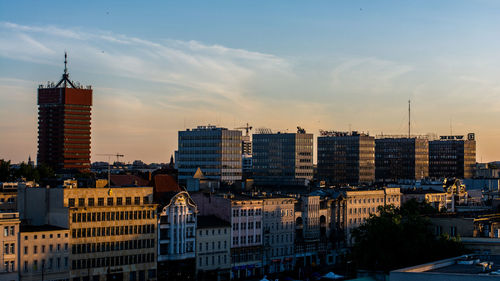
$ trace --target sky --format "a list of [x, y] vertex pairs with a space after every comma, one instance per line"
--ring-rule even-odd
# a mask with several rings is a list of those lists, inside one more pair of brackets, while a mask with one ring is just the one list
[[64, 51], [68, 53], [70, 79], [93, 87], [92, 128], [92, 161], [108, 161], [97, 154], [116, 153], [125, 154], [124, 161], [167, 162], [177, 147], [177, 131], [208, 124], [234, 128], [249, 123], [255, 128], [269, 128], [275, 131], [294, 132], [299, 125], [317, 136], [320, 130], [354, 130], [378, 134], [406, 134], [408, 130], [408, 100], [411, 99], [411, 130], [413, 134], [463, 135], [474, 131], [477, 142], [477, 162], [500, 161], [500, 52], [500, 1], [298, 1], [0, 1], [0, 158], [10, 159], [15, 163], [37, 157], [37, 85], [60, 80], [63, 71]]

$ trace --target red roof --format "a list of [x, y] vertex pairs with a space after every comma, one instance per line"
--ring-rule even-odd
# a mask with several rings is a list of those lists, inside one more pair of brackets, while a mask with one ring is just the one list
[[166, 192], [178, 192], [182, 191], [182, 190], [173, 177], [169, 175], [163, 174], [156, 174], [154, 178], [154, 184], [155, 192], [159, 193]]
[[116, 187], [125, 186], [150, 186], [149, 181], [139, 177], [135, 175], [113, 175], [109, 176], [111, 177], [112, 186], [118, 186]]

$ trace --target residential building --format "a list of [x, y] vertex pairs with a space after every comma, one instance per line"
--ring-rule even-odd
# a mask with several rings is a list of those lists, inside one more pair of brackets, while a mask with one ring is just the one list
[[241, 161], [242, 141], [242, 133], [238, 130], [229, 130], [225, 128], [207, 125], [209, 126], [199, 126], [191, 130], [179, 131], [178, 136], [178, 151], [176, 155], [176, 162], [179, 172], [178, 178], [180, 183], [184, 185], [187, 180], [193, 177], [199, 167], [202, 171], [207, 178], [227, 182], [232, 182], [241, 180], [242, 176], [242, 165]]
[[419, 180], [429, 176], [429, 146], [427, 138], [423, 137], [411, 137], [411, 138], [396, 136], [379, 136], [375, 141], [375, 177], [377, 181], [386, 182], [394, 182], [400, 180]]
[[231, 253], [230, 249], [231, 237], [231, 224], [227, 221], [221, 219], [213, 215], [208, 216], [198, 216], [197, 222], [196, 239], [197, 246], [196, 251], [196, 269], [198, 277], [198, 280], [215, 280], [219, 281], [226, 280], [230, 280], [231, 262]]
[[291, 185], [307, 185], [309, 181], [313, 179], [313, 134], [307, 134], [303, 129], [299, 129], [297, 133], [269, 133], [253, 134], [253, 153], [252, 158], [253, 176], [255, 185], [272, 185], [276, 186]]
[[474, 170], [476, 163], [476, 145], [475, 136], [473, 133], [469, 133], [466, 140], [463, 136], [442, 136], [437, 140], [429, 141], [429, 177], [434, 178], [454, 178], [465, 179], [472, 178], [474, 174]]
[[263, 228], [264, 263], [265, 267], [265, 273], [274, 273], [293, 270], [294, 254], [295, 230], [295, 218], [294, 209], [297, 199], [284, 196], [262, 195], [263, 205], [263, 216], [262, 220]]
[[367, 134], [355, 132], [333, 132], [321, 131], [321, 134], [318, 138], [317, 143], [318, 157], [317, 162], [317, 176], [318, 180], [330, 185], [357, 185], [367, 183], [371, 183], [375, 181], [375, 138]]
[[197, 214], [197, 206], [186, 191], [181, 191], [177, 192], [166, 192], [159, 195], [159, 207], [160, 209], [158, 223], [159, 227], [158, 262], [159, 279], [172, 280], [182, 276], [183, 280], [188, 279], [194, 279], [195, 275], [195, 259], [196, 255], [195, 251]]
[[18, 212], [0, 212], [0, 280], [11, 281], [18, 281], [18, 272], [19, 238], [19, 227], [20, 221]]
[[262, 207], [263, 200], [259, 198], [244, 195], [226, 194], [213, 195], [208, 193], [196, 193], [191, 196], [197, 205], [201, 215], [214, 215], [231, 223], [231, 279], [247, 278], [260, 275], [262, 272], [262, 245], [263, 241], [262, 236]]
[[412, 200], [416, 200], [418, 202], [425, 202], [429, 204], [437, 210], [441, 210], [448, 206], [448, 201], [450, 196], [444, 191], [438, 191], [431, 189], [423, 190], [425, 189], [402, 189], [402, 203]]
[[157, 256], [157, 226], [156, 205], [152, 202], [153, 192], [151, 187], [99, 188], [55, 188], [46, 187], [42, 188], [19, 188], [18, 193], [18, 202], [21, 219], [32, 225], [38, 226], [45, 225], [51, 225], [69, 229], [69, 243], [72, 249], [69, 255], [70, 273], [70, 280], [74, 281], [87, 280], [116, 280], [130, 281], [135, 280], [156, 280]]
[[20, 239], [19, 266], [20, 281], [33, 281], [42, 280], [65, 281], [70, 279], [70, 267], [69, 256], [71, 248], [68, 229], [49, 225], [34, 226], [28, 225], [21, 225]]
[[40, 85], [38, 89], [38, 144], [37, 165], [44, 164], [52, 167], [55, 171], [70, 170], [77, 170], [81, 172], [90, 171], [91, 123], [92, 90], [91, 86], [84, 87], [70, 80], [66, 65], [66, 53], [65, 55], [65, 68], [61, 80], [56, 84]]

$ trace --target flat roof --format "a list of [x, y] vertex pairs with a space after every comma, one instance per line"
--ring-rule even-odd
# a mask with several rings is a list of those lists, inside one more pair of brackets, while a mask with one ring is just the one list
[[34, 226], [36, 225], [21, 225], [20, 228], [20, 232], [34, 232], [53, 231], [64, 230], [68, 230], [67, 228], [51, 225], [45, 224], [47, 225]]

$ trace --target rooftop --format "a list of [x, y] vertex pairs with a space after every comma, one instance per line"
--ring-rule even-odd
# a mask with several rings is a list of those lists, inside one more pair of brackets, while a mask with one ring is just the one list
[[230, 223], [217, 217], [214, 215], [210, 215], [206, 216], [198, 216], [197, 221], [197, 227], [198, 229], [209, 228], [226, 227], [230, 227], [231, 225]]
[[48, 225], [49, 224], [39, 226], [22, 224], [20, 227], [20, 232], [36, 232], [51, 231], [64, 230], [68, 230], [67, 228], [59, 227], [60, 226]]

